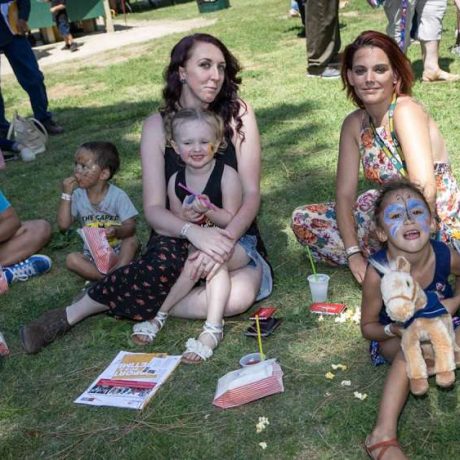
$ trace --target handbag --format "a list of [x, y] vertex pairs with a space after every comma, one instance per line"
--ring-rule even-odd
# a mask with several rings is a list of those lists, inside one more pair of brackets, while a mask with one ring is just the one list
[[45, 127], [36, 119], [31, 117], [27, 118], [22, 117], [16, 112], [10, 124], [10, 126], [6, 139], [13, 140], [22, 145], [29, 148], [34, 154], [39, 154], [45, 152], [48, 139], [48, 134]]

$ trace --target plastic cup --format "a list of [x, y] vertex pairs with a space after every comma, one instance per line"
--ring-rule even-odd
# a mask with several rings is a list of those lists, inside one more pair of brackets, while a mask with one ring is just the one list
[[259, 351], [255, 353], [247, 354], [240, 359], [239, 363], [241, 367], [246, 367], [252, 365], [257, 364], [261, 362], [261, 357]]
[[318, 302], [326, 302], [328, 295], [328, 285], [330, 277], [325, 274], [313, 274], [307, 277], [309, 284], [312, 299], [313, 303]]

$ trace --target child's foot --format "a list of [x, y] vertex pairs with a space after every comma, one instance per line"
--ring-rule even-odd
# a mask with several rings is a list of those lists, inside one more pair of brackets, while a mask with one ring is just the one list
[[186, 350], [182, 357], [182, 362], [189, 364], [196, 364], [206, 360], [212, 356], [214, 350], [223, 338], [223, 325], [214, 325], [208, 322], [206, 322], [203, 327], [203, 332], [199, 335], [198, 340], [191, 338], [186, 342]]
[[159, 331], [163, 328], [167, 318], [168, 314], [159, 311], [153, 320], [138, 323], [133, 326], [133, 332], [131, 336], [134, 343], [141, 346], [149, 344], [153, 342], [157, 335]]
[[378, 460], [406, 460], [409, 458], [404, 455], [398, 442], [396, 438], [394, 438], [383, 440], [377, 440], [375, 436], [370, 435], [366, 438], [365, 443], [365, 447], [366, 451], [370, 458]]

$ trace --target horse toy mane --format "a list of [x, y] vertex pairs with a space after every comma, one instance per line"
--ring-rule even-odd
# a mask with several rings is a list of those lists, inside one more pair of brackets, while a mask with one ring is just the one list
[[[381, 281], [381, 294], [388, 316], [394, 321], [403, 324], [401, 344], [406, 361], [406, 367], [412, 393], [422, 396], [428, 389], [428, 375], [427, 364], [425, 360], [434, 362], [433, 371], [436, 375], [436, 383], [443, 387], [450, 387], [455, 381], [455, 372], [456, 364], [460, 366], [460, 348], [456, 345], [451, 315], [440, 302], [436, 293], [425, 293], [418, 283], [410, 274], [410, 263], [403, 256], [398, 256], [392, 267], [381, 266], [377, 267], [384, 275]], [[422, 341], [424, 346], [422, 351]]]

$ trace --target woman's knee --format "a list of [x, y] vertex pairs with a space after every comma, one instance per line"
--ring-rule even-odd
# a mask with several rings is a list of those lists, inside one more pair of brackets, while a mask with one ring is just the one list
[[66, 266], [68, 270], [74, 271], [79, 267], [81, 262], [82, 256], [81, 254], [77, 252], [73, 252], [73, 253], [68, 254], [66, 258]]

